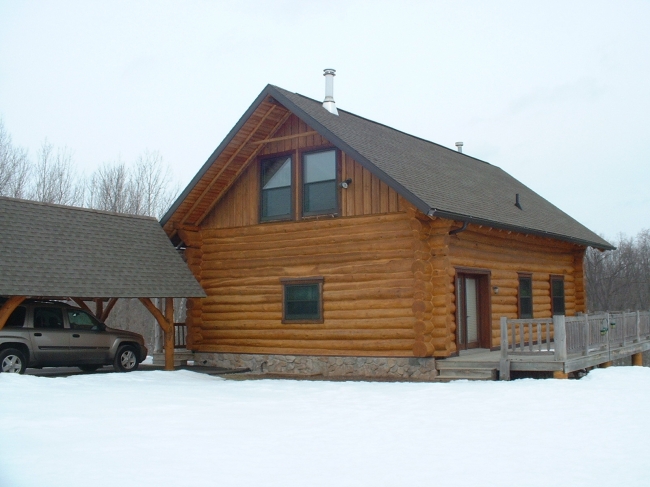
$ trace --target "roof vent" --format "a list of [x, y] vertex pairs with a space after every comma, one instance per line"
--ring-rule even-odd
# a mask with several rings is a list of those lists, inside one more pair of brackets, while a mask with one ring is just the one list
[[463, 152], [462, 148], [463, 146], [463, 142], [459, 141], [460, 142], [456, 142], [455, 144], [457, 148], [457, 151], [461, 153]]
[[518, 193], [516, 193], [515, 204], [515, 206], [521, 210], [523, 210], [522, 206], [520, 202], [520, 194]]
[[324, 69], [324, 74], [326, 81], [325, 99], [323, 103], [323, 107], [331, 113], [338, 116], [338, 113], [333, 96], [333, 81], [336, 71], [333, 69]]

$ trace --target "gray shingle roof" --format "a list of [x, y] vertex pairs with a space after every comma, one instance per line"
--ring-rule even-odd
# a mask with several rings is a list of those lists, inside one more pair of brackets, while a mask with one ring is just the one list
[[152, 218], [118, 214], [0, 197], [0, 295], [17, 295], [55, 297], [194, 297], [205, 296], [204, 292], [156, 220]]
[[[271, 95], [329, 140], [380, 177], [422, 211], [444, 217], [562, 239], [603, 249], [613, 249], [609, 243], [498, 167], [448, 148], [410, 135], [339, 109], [339, 116], [333, 115], [323, 108], [321, 102], [270, 85]], [[515, 206], [515, 194], [520, 194], [522, 210]]]

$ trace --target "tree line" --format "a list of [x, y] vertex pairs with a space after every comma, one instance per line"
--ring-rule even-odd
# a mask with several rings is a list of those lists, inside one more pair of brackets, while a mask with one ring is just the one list
[[650, 310], [650, 230], [646, 229], [641, 231], [634, 237], [620, 236], [614, 243], [616, 250], [603, 252], [590, 248], [586, 251], [585, 262], [586, 286], [589, 311], [640, 310]]
[[84, 207], [115, 212], [152, 216], [160, 218], [171, 205], [178, 193], [178, 188], [173, 185], [169, 166], [165, 165], [159, 152], [145, 150], [130, 166], [121, 161], [105, 162], [88, 176], [81, 174], [74, 164], [72, 150], [66, 147], [57, 147], [45, 140], [37, 152], [35, 159], [30, 158], [28, 150], [14, 144], [1, 119], [0, 121], [0, 196], [28, 199], [41, 202]]

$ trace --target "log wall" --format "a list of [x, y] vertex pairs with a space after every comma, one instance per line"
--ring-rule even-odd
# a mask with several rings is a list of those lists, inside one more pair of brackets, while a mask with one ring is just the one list
[[[491, 288], [496, 286], [500, 289], [497, 295], [490, 288], [491, 316], [491, 347], [498, 347], [500, 343], [500, 317], [518, 318], [518, 299], [519, 273], [528, 273], [532, 274], [533, 296], [533, 318], [551, 317], [550, 275], [564, 276], [566, 316], [585, 311], [584, 274], [582, 263], [584, 247], [554, 240], [511, 232], [488, 229], [470, 225], [466, 231], [450, 237], [449, 254], [452, 267], [464, 267], [490, 271]], [[449, 322], [453, 323], [449, 332], [455, 331], [456, 307], [451, 307], [448, 311]], [[452, 343], [455, 339], [454, 334], [450, 332], [449, 339]]]
[[[404, 212], [383, 215], [296, 222], [273, 223], [228, 229], [202, 229], [201, 283], [209, 297], [202, 300], [200, 321], [194, 320], [193, 348], [205, 352], [385, 356], [413, 356], [416, 338], [414, 296], [419, 289], [414, 274], [414, 219]], [[282, 287], [280, 278], [324, 276], [323, 293], [324, 322], [320, 324], [282, 324]]]

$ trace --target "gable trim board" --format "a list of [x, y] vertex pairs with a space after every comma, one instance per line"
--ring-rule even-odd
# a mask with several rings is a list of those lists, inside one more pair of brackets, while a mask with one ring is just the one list
[[[317, 101], [268, 84], [202, 167], [162, 219], [161, 223], [171, 237], [175, 232], [173, 217], [183, 203], [259, 107], [265, 101], [280, 105], [298, 117], [310, 127], [377, 177], [426, 215], [560, 240], [606, 250], [613, 246], [496, 166], [464, 154], [339, 109], [339, 116], [332, 115]], [[515, 206], [515, 194], [520, 195], [523, 210]], [[246, 142], [260, 146], [257, 142], [248, 137]], [[233, 185], [231, 180], [225, 189]]]

